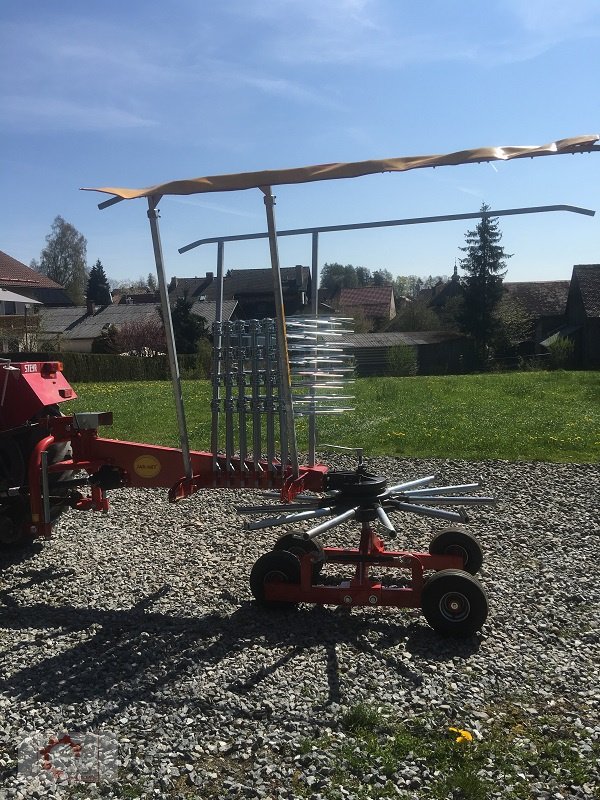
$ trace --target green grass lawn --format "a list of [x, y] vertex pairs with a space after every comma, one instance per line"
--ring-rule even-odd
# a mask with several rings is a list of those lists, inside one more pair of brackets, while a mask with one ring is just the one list
[[[354, 385], [355, 411], [319, 419], [319, 442], [348, 446], [363, 446], [367, 455], [480, 459], [537, 460], [568, 462], [600, 462], [600, 372], [525, 372], [456, 376], [358, 379]], [[102, 429], [102, 435], [121, 439], [176, 446], [178, 440], [172, 388], [169, 382], [81, 383], [75, 387], [79, 397], [77, 401], [63, 405], [63, 411], [113, 411], [114, 427]], [[183, 387], [191, 448], [207, 450], [210, 446], [210, 385], [208, 381], [185, 381]], [[306, 450], [306, 419], [298, 422], [299, 448]]]

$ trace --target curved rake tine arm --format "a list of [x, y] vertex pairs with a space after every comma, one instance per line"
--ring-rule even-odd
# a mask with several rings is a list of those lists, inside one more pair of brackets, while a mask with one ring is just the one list
[[329, 515], [333, 512], [333, 507], [324, 508], [289, 514], [285, 514], [252, 522], [246, 522], [243, 527], [247, 530], [256, 530], [269, 527], [274, 527], [286, 524], [290, 524], [304, 520], [313, 519]]
[[[430, 496], [422, 495], [417, 498], [420, 502], [435, 505], [495, 505], [497, 501], [494, 497], [461, 496], [442, 496], [432, 495]], [[407, 505], [412, 505], [410, 496], [407, 496]]]
[[320, 534], [354, 517], [360, 507], [356, 506], [329, 520], [304, 533], [304, 539], [308, 540], [314, 538]]
[[302, 503], [293, 503], [282, 505], [281, 503], [277, 504], [272, 503], [253, 506], [240, 506], [235, 509], [237, 514], [244, 515], [250, 515], [266, 513], [270, 511], [280, 511], [283, 509], [287, 513], [315, 510], [321, 508], [318, 501], [313, 500], [310, 504], [306, 502]]
[[423, 495], [438, 495], [451, 494], [458, 492], [477, 490], [481, 485], [477, 483], [452, 486], [432, 487], [410, 490], [403, 493], [408, 497], [419, 497]]
[[455, 512], [432, 508], [391, 500], [388, 507], [392, 507], [398, 510], [429, 517], [464, 523], [468, 521], [468, 517], [464, 511]]
[[429, 484], [435, 480], [435, 475], [430, 476], [408, 482], [389, 487], [385, 493], [389, 496], [403, 492], [406, 490]]

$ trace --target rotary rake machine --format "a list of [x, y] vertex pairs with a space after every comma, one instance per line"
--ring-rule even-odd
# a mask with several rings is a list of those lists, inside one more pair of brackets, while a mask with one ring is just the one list
[[[469, 495], [478, 485], [435, 486], [432, 475], [389, 486], [385, 477], [370, 473], [363, 464], [360, 449], [357, 469], [336, 471], [316, 462], [317, 417], [347, 410], [352, 369], [345, 358], [343, 322], [318, 317], [318, 242], [320, 233], [432, 223], [496, 216], [563, 211], [594, 216], [591, 210], [564, 205], [499, 210], [277, 231], [272, 187], [351, 178], [382, 173], [556, 155], [598, 152], [598, 134], [559, 140], [542, 146], [490, 147], [451, 153], [320, 165], [177, 180], [140, 189], [105, 187], [92, 189], [111, 196], [99, 204], [100, 210], [125, 200], [145, 198], [155, 260], [180, 443], [180, 450], [98, 437], [98, 425], [111, 423], [111, 413], [60, 415], [59, 404], [76, 396], [54, 361], [0, 361], [0, 544], [50, 536], [53, 524], [63, 508], [107, 511], [107, 491], [120, 486], [167, 487], [172, 502], [207, 488], [246, 487], [275, 492], [281, 502], [239, 508], [254, 519], [245, 526], [250, 529], [318, 523], [304, 531], [285, 532], [251, 569], [250, 582], [255, 599], [265, 607], [303, 602], [353, 606], [421, 607], [428, 622], [439, 632], [466, 636], [480, 629], [487, 615], [486, 594], [474, 575], [482, 564], [481, 550], [474, 538], [460, 528], [448, 527], [433, 538], [427, 552], [387, 550], [383, 541], [397, 536], [389, 514], [402, 511], [455, 523], [467, 522], [465, 507], [493, 503], [493, 498]], [[217, 293], [213, 339], [213, 375], [211, 452], [190, 452], [160, 236], [158, 205], [164, 196], [259, 190], [265, 203], [267, 231], [199, 240], [179, 249], [181, 254], [202, 244], [217, 243]], [[273, 320], [228, 322], [223, 315], [224, 243], [268, 238], [275, 312]], [[278, 248], [279, 236], [312, 235], [312, 285], [310, 317], [286, 320]], [[352, 520], [360, 524], [359, 545], [353, 548], [323, 546], [316, 537]], [[295, 418], [307, 417], [308, 465], [299, 464]], [[325, 568], [331, 564], [350, 568], [350, 578], [336, 582]]]
[[[256, 517], [244, 526], [249, 531], [324, 519], [306, 532], [287, 532], [254, 564], [249, 578], [252, 594], [263, 607], [279, 607], [304, 602], [351, 606], [422, 607], [427, 620], [438, 631], [464, 636], [479, 630], [487, 615], [486, 593], [473, 575], [482, 564], [481, 549], [473, 537], [458, 528], [445, 529], [432, 540], [428, 554], [387, 550], [377, 528], [390, 540], [397, 534], [388, 514], [398, 510], [456, 522], [468, 521], [463, 507], [457, 512], [435, 506], [488, 504], [493, 499], [464, 495], [478, 484], [433, 487], [434, 475], [388, 487], [386, 479], [367, 471], [359, 448], [357, 469], [336, 471], [315, 462], [316, 417], [348, 411], [353, 370], [344, 343], [344, 320], [293, 318], [285, 325], [293, 415], [288, 417], [285, 399], [286, 373], [281, 367], [274, 319], [214, 323], [211, 453], [189, 451], [192, 479], [180, 477], [182, 450], [101, 438], [97, 427], [113, 422], [111, 413], [79, 413], [63, 417], [57, 404], [77, 397], [56, 362], [5, 362], [1, 403], [4, 430], [0, 437], [0, 534], [4, 545], [51, 537], [52, 527], [64, 509], [108, 511], [108, 490], [125, 486], [168, 487], [170, 500], [179, 500], [200, 489], [226, 487], [263, 489], [284, 502], [237, 508], [238, 512]], [[316, 537], [352, 519], [362, 525], [358, 548], [325, 547]], [[309, 466], [298, 465], [295, 419], [308, 417]], [[350, 579], [334, 583], [323, 568], [330, 563], [354, 569]], [[388, 586], [377, 574], [397, 569], [410, 578]]]

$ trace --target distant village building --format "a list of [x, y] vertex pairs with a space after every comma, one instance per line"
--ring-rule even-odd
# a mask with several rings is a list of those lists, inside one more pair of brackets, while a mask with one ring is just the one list
[[372, 323], [380, 321], [388, 321], [396, 317], [396, 310], [393, 287], [390, 283], [382, 286], [368, 286], [352, 288], [342, 288], [337, 296], [333, 301], [334, 306], [339, 313], [346, 316], [352, 316], [359, 313]]
[[[29, 267], [4, 252], [0, 251], [0, 288], [15, 292], [20, 295], [39, 302], [46, 306], [63, 306], [74, 305], [64, 288], [54, 281]], [[21, 313], [19, 310], [11, 313]]]

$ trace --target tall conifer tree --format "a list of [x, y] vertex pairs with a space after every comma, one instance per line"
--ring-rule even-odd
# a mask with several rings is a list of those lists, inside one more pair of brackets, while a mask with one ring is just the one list
[[460, 319], [461, 329], [473, 338], [480, 361], [484, 362], [490, 351], [490, 346], [497, 332], [498, 322], [495, 311], [503, 293], [502, 281], [506, 271], [506, 260], [512, 256], [506, 253], [500, 242], [502, 237], [498, 220], [486, 214], [491, 208], [483, 203], [481, 207], [482, 218], [474, 230], [468, 231], [465, 236], [466, 246], [460, 249], [467, 255], [460, 260], [460, 266], [467, 274], [461, 280], [464, 297], [464, 304]]
[[112, 297], [110, 291], [110, 287], [101, 261], [98, 259], [93, 267], [92, 267], [87, 285], [86, 296], [87, 301], [99, 306], [106, 306], [112, 304]]

